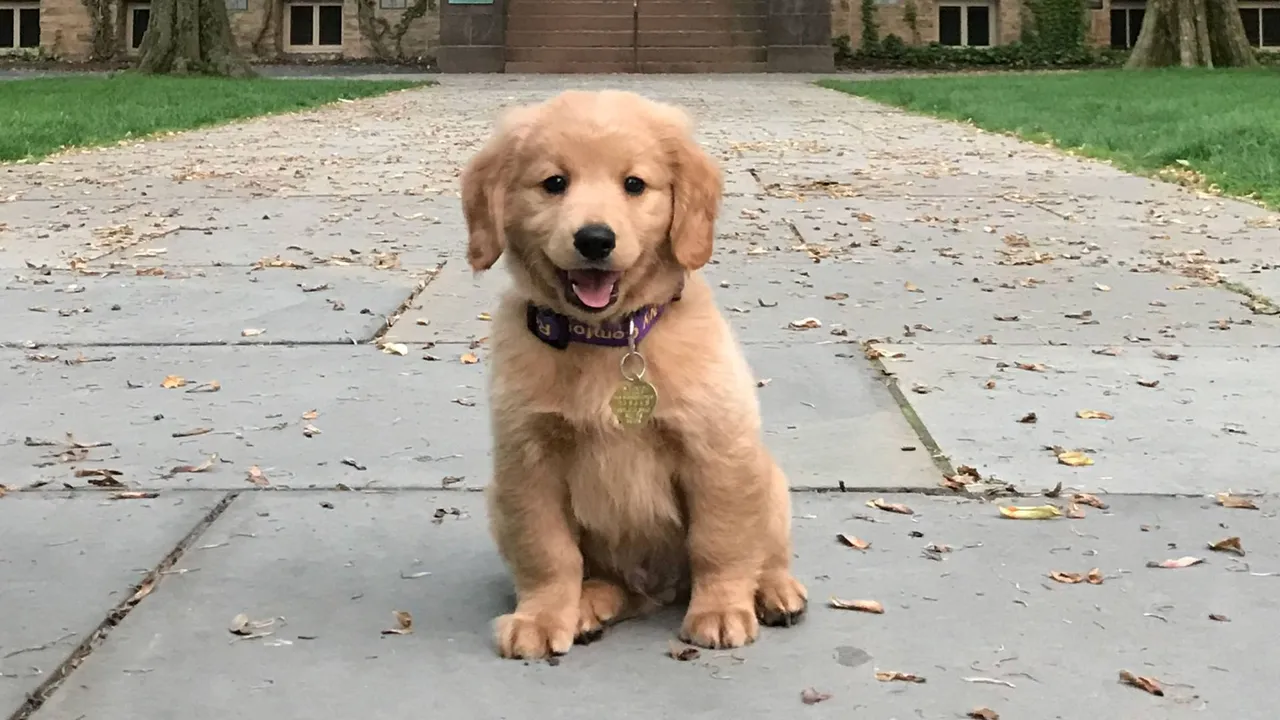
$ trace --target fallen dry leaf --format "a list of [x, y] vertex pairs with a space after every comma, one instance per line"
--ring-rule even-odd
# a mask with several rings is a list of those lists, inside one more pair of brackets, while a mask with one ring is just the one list
[[408, 346], [402, 343], [389, 342], [382, 345], [381, 349], [384, 353], [404, 356], [408, 354], [409, 350]]
[[1095, 282], [1094, 288], [1100, 291], [1106, 292], [1112, 289], [1107, 285]]
[[988, 379], [984, 384], [984, 388], [990, 390], [995, 389], [996, 385], [996, 381], [993, 379]]
[[259, 487], [265, 487], [270, 485], [270, 483], [259, 466], [253, 464], [247, 471], [247, 481]]
[[908, 292], [919, 293], [923, 293], [924, 291], [909, 281], [904, 283], [904, 287]]
[[187, 382], [183, 377], [175, 375], [169, 375], [164, 378], [161, 383], [161, 386], [166, 389], [171, 389], [185, 386]]
[[313, 425], [309, 423], [302, 428], [302, 432], [304, 436], [309, 438], [322, 433], [320, 429]]
[[1015, 364], [1017, 368], [1025, 371], [1038, 372], [1044, 372], [1048, 367], [1041, 363], [1033, 363], [1019, 362]]
[[791, 321], [788, 326], [790, 329], [797, 330], [815, 329], [823, 327], [821, 323], [817, 318], [808, 317], [801, 319]]
[[241, 337], [253, 337], [261, 335], [265, 333], [267, 329], [261, 328], [246, 328], [241, 331]]
[[1041, 506], [999, 506], [999, 510], [1002, 516], [1010, 519], [1029, 520], [1042, 520], [1060, 517], [1062, 513], [1060, 509], [1053, 505], [1043, 505]]
[[1080, 573], [1056, 571], [1051, 571], [1048, 576], [1056, 582], [1067, 584], [1078, 584], [1084, 581], [1085, 577]]
[[1162, 360], [1173, 361], [1179, 360], [1181, 356], [1175, 353], [1170, 353], [1159, 350], [1153, 350], [1153, 355], [1157, 358]]
[[1158, 386], [1160, 380], [1150, 380], [1140, 379], [1136, 381], [1139, 386], [1150, 388], [1154, 388]]
[[189, 393], [207, 393], [218, 392], [221, 388], [220, 384], [216, 379], [189, 389], [184, 392]]
[[803, 690], [801, 694], [801, 699], [804, 704], [809, 705], [817, 704], [831, 698], [831, 694], [819, 691], [811, 687]]
[[1227, 616], [1214, 613], [1208, 615], [1208, 619], [1218, 622], [1230, 622], [1230, 620]]
[[914, 515], [914, 510], [903, 504], [894, 504], [888, 503], [878, 498], [867, 502], [867, 506], [894, 513], [909, 515]]
[[206, 434], [212, 432], [212, 428], [204, 427], [199, 427], [188, 430], [175, 432], [170, 435], [174, 438], [181, 438], [192, 437]]
[[1210, 543], [1208, 547], [1213, 551], [1233, 553], [1240, 556], [1244, 556], [1245, 552], [1242, 547], [1240, 538], [1235, 536], [1225, 538], [1214, 543]]
[[671, 641], [667, 653], [669, 657], [678, 661], [687, 662], [698, 658], [700, 654], [700, 650], [695, 647], [681, 644]]
[[460, 360], [463, 364], [475, 364], [479, 362], [479, 358], [475, 354], [468, 352], [461, 355]]
[[832, 596], [829, 600], [829, 606], [834, 609], [851, 610], [875, 614], [882, 614], [885, 612], [882, 604], [873, 600], [843, 600]]
[[978, 343], [984, 345], [994, 345], [995, 343], [994, 339], [992, 335], [983, 335], [978, 338]]
[[895, 671], [876, 671], [875, 676], [878, 681], [885, 682], [900, 681], [914, 683], [926, 683], [926, 678], [914, 674]]
[[1100, 585], [1104, 583], [1104, 577], [1099, 568], [1094, 568], [1088, 572], [1085, 579], [1089, 584]]
[[872, 546], [870, 542], [861, 539], [857, 537], [844, 534], [839, 534], [837, 537], [838, 541], [847, 546], [859, 550], [865, 550]]
[[159, 492], [153, 491], [126, 491], [124, 492], [118, 492], [111, 494], [110, 499], [115, 500], [153, 499], [159, 497]]
[[1076, 493], [1071, 496], [1071, 502], [1085, 505], [1104, 510], [1110, 507], [1094, 495], [1086, 493]]
[[1258, 508], [1256, 504], [1252, 499], [1244, 497], [1231, 495], [1230, 493], [1217, 493], [1216, 498], [1218, 504], [1226, 508], [1257, 510]]
[[170, 471], [171, 474], [185, 473], [203, 473], [213, 468], [218, 460], [218, 454], [211, 454], [205, 461], [198, 465], [183, 465], [173, 467]]
[[1069, 503], [1066, 513], [1066, 517], [1070, 519], [1082, 519], [1086, 517], [1085, 512], [1075, 503]]
[[826, 295], [825, 298], [826, 300], [840, 301], [848, 299], [849, 296], [848, 293], [840, 292], [837, 292]]
[[980, 707], [972, 710], [967, 713], [966, 717], [976, 720], [999, 720], [999, 715], [995, 711], [985, 707]]
[[411, 634], [413, 631], [413, 620], [409, 611], [394, 610], [393, 615], [398, 626], [381, 631], [383, 635], [400, 635]]
[[1135, 687], [1156, 696], [1163, 696], [1164, 692], [1156, 679], [1150, 677], [1136, 676], [1125, 669], [1119, 672], [1119, 679], [1121, 683]]
[[1149, 561], [1146, 566], [1150, 568], [1179, 569], [1203, 563], [1204, 559], [1189, 556], [1178, 558], [1158, 562], [1156, 561]]
[[486, 312], [482, 312], [477, 315], [477, 319], [483, 321], [491, 321], [491, 317], [490, 313]]
[[1083, 452], [1075, 451], [1067, 451], [1057, 454], [1057, 459], [1060, 464], [1075, 467], [1089, 466], [1094, 464], [1093, 459]]
[[1038, 422], [1038, 418], [1036, 412], [1029, 412], [1018, 420], [1019, 423], [1028, 424], [1034, 424]]
[[308, 421], [313, 420], [317, 418], [319, 414], [317, 410], [313, 409], [302, 414], [301, 418]]
[[1113, 415], [1105, 411], [1089, 410], [1079, 410], [1076, 415], [1079, 419], [1087, 419], [1110, 420], [1114, 419]]

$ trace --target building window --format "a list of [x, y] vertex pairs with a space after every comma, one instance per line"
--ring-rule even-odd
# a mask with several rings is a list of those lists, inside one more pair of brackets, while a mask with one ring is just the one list
[[[1259, 6], [1251, 3], [1247, 6], [1242, 6], [1239, 10], [1240, 16], [1245, 28], [1245, 34], [1251, 46], [1262, 49], [1280, 49], [1280, 6]], [[2, 46], [2, 38], [0, 38], [0, 46]]]
[[1128, 49], [1135, 46], [1140, 34], [1145, 13], [1144, 5], [1124, 5], [1112, 3], [1110, 14], [1111, 33], [1110, 42], [1112, 48], [1119, 49]]
[[288, 6], [286, 36], [288, 49], [302, 51], [324, 49], [330, 49], [341, 46], [343, 41], [343, 6], [338, 4], [313, 4], [293, 3]]
[[939, 43], [948, 46], [962, 46], [985, 47], [992, 45], [994, 34], [994, 24], [995, 16], [990, 5], [986, 3], [948, 4], [938, 6], [938, 21]]
[[407, 0], [380, 0], [380, 7], [383, 9], [405, 9], [407, 6]]
[[0, 51], [18, 49], [32, 49], [40, 47], [40, 10], [38, 2], [25, 3], [0, 3]]
[[248, 0], [226, 0], [226, 6], [229, 11], [236, 12], [247, 11], [248, 7]]
[[145, 4], [130, 4], [128, 8], [128, 13], [126, 19], [126, 32], [131, 50], [137, 51], [141, 46], [149, 25], [150, 15], [150, 6]]

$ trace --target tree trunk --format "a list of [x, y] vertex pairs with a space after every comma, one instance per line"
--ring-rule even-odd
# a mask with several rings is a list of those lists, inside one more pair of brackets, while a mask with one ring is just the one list
[[138, 68], [142, 72], [156, 74], [196, 74], [237, 77], [248, 77], [255, 74], [238, 51], [231, 33], [225, 0], [152, 0], [149, 24], [143, 40]]
[[1175, 66], [1190, 67], [1248, 67], [1258, 65], [1258, 61], [1246, 37], [1243, 23], [1239, 15], [1237, 0], [1149, 0], [1141, 31], [1126, 66], [1131, 69]]

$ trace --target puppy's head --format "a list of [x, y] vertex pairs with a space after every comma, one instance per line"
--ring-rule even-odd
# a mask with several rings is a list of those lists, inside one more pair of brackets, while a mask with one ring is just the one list
[[461, 174], [463, 203], [469, 234], [468, 258], [474, 271], [489, 269], [505, 251], [517, 286], [535, 301], [587, 320], [607, 318], [646, 304], [667, 301], [686, 270], [701, 268], [710, 259], [722, 187], [721, 173], [713, 159], [694, 142], [688, 116], [679, 109], [621, 91], [588, 92], [569, 91], [539, 105], [518, 108], [505, 115], [493, 136]]

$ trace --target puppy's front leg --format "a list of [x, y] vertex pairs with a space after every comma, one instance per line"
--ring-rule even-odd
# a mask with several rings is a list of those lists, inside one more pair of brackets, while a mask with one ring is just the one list
[[763, 561], [759, 530], [765, 517], [769, 497], [767, 484], [762, 474], [766, 467], [755, 447], [738, 448], [738, 453], [692, 452], [693, 467], [688, 477], [682, 477], [682, 486], [687, 504], [688, 520], [688, 546], [692, 577], [692, 594], [680, 637], [687, 642], [711, 648], [737, 647], [755, 641], [759, 630], [754, 599]]
[[514, 577], [517, 595], [515, 612], [496, 618], [495, 633], [500, 655], [510, 658], [536, 658], [565, 653], [571, 648], [578, 625], [583, 578], [583, 562], [574, 527], [568, 515], [567, 489], [564, 482], [554, 475], [546, 459], [536, 462], [504, 462], [500, 457], [494, 482], [489, 491], [491, 528], [500, 551]]

